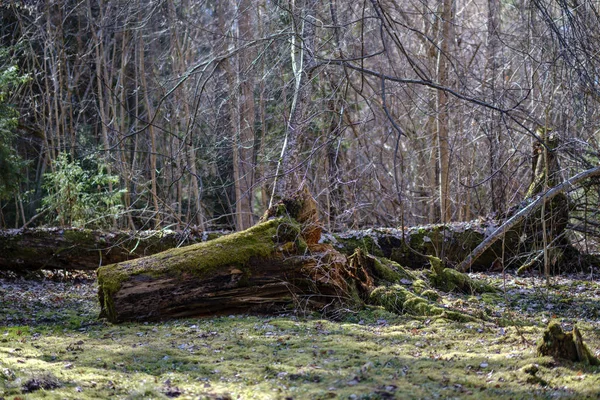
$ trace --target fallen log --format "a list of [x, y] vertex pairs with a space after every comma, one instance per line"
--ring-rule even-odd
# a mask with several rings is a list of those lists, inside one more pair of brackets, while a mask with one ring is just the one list
[[[463, 259], [493, 232], [497, 229], [501, 222], [493, 220], [476, 220], [476, 221], [408, 227], [404, 229], [386, 228], [377, 228], [347, 232], [338, 234], [324, 234], [323, 242], [330, 243], [341, 252], [347, 255], [352, 254], [357, 247], [371, 254], [388, 258], [406, 267], [416, 269], [428, 266], [430, 261], [429, 256], [439, 257], [448, 265], [455, 265]], [[528, 253], [529, 249], [528, 244], [521, 241], [521, 229], [515, 229], [507, 232], [504, 242], [495, 244], [486, 249], [473, 263], [472, 268], [476, 270], [495, 270], [502, 267], [502, 258], [508, 263], [512, 260], [518, 260], [521, 255]]]
[[458, 320], [471, 320], [475, 317], [440, 308], [436, 303], [434, 289], [474, 293], [496, 290], [445, 267], [437, 257], [427, 257], [432, 269], [413, 274], [392, 260], [370, 254], [358, 247], [349, 258], [336, 250], [331, 244], [321, 243], [321, 228], [316, 215], [316, 204], [305, 191], [294, 199], [282, 202], [269, 211], [261, 222], [248, 230], [221, 237], [212, 241], [169, 250], [155, 255], [98, 268], [99, 299], [101, 307], [101, 316], [112, 322], [135, 320], [154, 320], [238, 313], [269, 313], [281, 311], [312, 310], [336, 314], [342, 309], [368, 303], [385, 308], [393, 312], [405, 312], [417, 315]]
[[[427, 256], [433, 255], [440, 258], [448, 265], [458, 265], [458, 271], [475, 270], [499, 270], [532, 262], [526, 259], [540, 242], [541, 223], [526, 223], [527, 219], [539, 219], [535, 214], [542, 205], [571, 188], [583, 180], [600, 175], [600, 166], [581, 173], [532, 200], [521, 210], [515, 212], [504, 224], [494, 220], [482, 220], [442, 225], [431, 225], [398, 229], [382, 228], [321, 235], [321, 230], [317, 231], [321, 242], [330, 244], [348, 257], [359, 247], [372, 254], [385, 257], [411, 268], [420, 268], [428, 264]], [[46, 269], [94, 270], [100, 266], [150, 255], [172, 248], [208, 240], [221, 236], [224, 232], [211, 232], [194, 235], [187, 233], [156, 231], [148, 231], [139, 233], [125, 232], [105, 232], [80, 229], [43, 229], [11, 230], [0, 231], [0, 269], [19, 271]], [[550, 220], [549, 232], [564, 230], [564, 217]], [[573, 248], [560, 244], [573, 254], [578, 253]]]
[[[151, 255], [170, 249], [207, 241], [229, 234], [225, 231], [196, 232], [156, 231], [115, 231], [111, 232], [73, 228], [31, 228], [0, 230], [0, 269], [21, 272], [43, 269], [94, 270], [103, 265], [107, 265]], [[420, 268], [428, 264], [427, 255], [439, 256], [451, 265], [463, 259], [500, 224], [495, 220], [478, 220], [469, 222], [411, 227], [404, 230], [383, 228], [351, 231], [334, 234], [323, 234], [318, 240], [332, 245], [335, 249], [348, 256], [358, 247], [370, 253], [389, 258], [409, 268]], [[488, 270], [502, 254], [502, 247], [498, 245], [491, 248], [473, 264], [475, 269]], [[519, 251], [519, 236], [515, 231], [505, 243], [505, 247]], [[514, 254], [508, 249], [507, 257]]]
[[0, 230], [0, 270], [11, 270], [18, 273], [42, 269], [95, 270], [100, 266], [137, 258], [157, 253], [174, 247], [205, 241], [224, 235], [224, 232], [203, 232], [199, 233], [167, 231], [141, 231], [137, 232], [127, 231], [106, 232], [96, 230], [72, 228], [36, 228], [32, 229], [18, 229]]
[[172, 318], [248, 312], [269, 312], [293, 307], [325, 310], [352, 295], [344, 275], [346, 257], [329, 245], [318, 243], [321, 233], [316, 214], [316, 203], [306, 192], [301, 192], [297, 197], [278, 204], [266, 214], [262, 222], [247, 230], [218, 238], [212, 241], [169, 250], [155, 255], [98, 268], [99, 299], [101, 306], [101, 316], [115, 322], [130, 320], [160, 320]]
[[[204, 242], [229, 234], [225, 231], [217, 231], [196, 233], [167, 231], [149, 231], [135, 232], [123, 231], [109, 232], [72, 228], [36, 228], [23, 230], [12, 229], [0, 231], [0, 270], [11, 270], [18, 273], [41, 269], [96, 270], [99, 266], [117, 263], [155, 254], [166, 250]], [[329, 244], [346, 256], [352, 255], [356, 247], [372, 254], [385, 257], [409, 268], [417, 269], [428, 265], [428, 256], [432, 255], [443, 259], [446, 264], [455, 265], [463, 259], [501, 225], [496, 220], [475, 220], [477, 221], [409, 227], [405, 229], [381, 228], [348, 231], [343, 233], [324, 233], [320, 239], [322, 243]], [[519, 259], [531, 251], [530, 244], [521, 241], [522, 232], [520, 228], [507, 231], [503, 241], [495, 242], [473, 261], [472, 270], [493, 270], [501, 267], [500, 262], [504, 254], [505, 267], [520, 266]]]
[[171, 318], [245, 312], [266, 312], [283, 309], [292, 305], [322, 308], [342, 297], [347, 291], [344, 281], [337, 275], [337, 271], [345, 262], [345, 257], [326, 245], [307, 245], [301, 237], [298, 223], [290, 219], [277, 218], [257, 225], [247, 230], [219, 238], [213, 241], [165, 251], [156, 255], [98, 268], [99, 295], [103, 316], [114, 322], [129, 320], [159, 320]]

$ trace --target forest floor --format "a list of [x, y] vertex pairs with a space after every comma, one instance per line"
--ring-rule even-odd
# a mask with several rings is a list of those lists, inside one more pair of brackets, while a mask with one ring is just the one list
[[151, 323], [127, 323], [114, 325], [98, 319], [97, 286], [94, 276], [74, 275], [66, 278], [53, 275], [28, 280], [0, 274], [0, 399], [98, 399], [102, 398], [145, 399], [177, 398], [182, 399], [436, 399], [460, 398], [527, 399], [600, 398], [600, 368], [536, 355], [536, 344], [549, 320], [555, 318], [568, 330], [576, 322], [593, 354], [600, 354], [600, 274], [596, 273], [555, 277], [548, 287], [542, 278], [475, 274], [470, 277], [486, 280], [504, 290], [498, 295], [470, 296], [444, 293], [439, 302], [474, 314], [486, 315], [487, 321], [463, 323], [395, 315], [376, 308], [347, 312], [337, 322], [315, 315], [282, 315], [274, 317], [241, 315]]

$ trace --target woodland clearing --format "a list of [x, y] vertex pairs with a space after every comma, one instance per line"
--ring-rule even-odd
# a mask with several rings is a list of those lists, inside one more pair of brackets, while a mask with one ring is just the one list
[[393, 314], [379, 307], [344, 311], [334, 321], [315, 314], [291, 313], [275, 316], [235, 315], [161, 322], [138, 322], [115, 325], [98, 318], [97, 281], [92, 273], [47, 273], [34, 279], [21, 279], [3, 271], [0, 282], [0, 398], [11, 399], [61, 398], [84, 399], [88, 398], [279, 399], [499, 398], [512, 399], [598, 398], [600, 394], [600, 368], [536, 355], [536, 345], [549, 321], [555, 319], [567, 329], [576, 322], [593, 354], [600, 355], [600, 270], [589, 273], [553, 277], [549, 287], [541, 277], [533, 275], [523, 277], [490, 273], [469, 275], [503, 289], [499, 294], [466, 295], [455, 293], [440, 293], [439, 306], [487, 317], [480, 322], [461, 322]]

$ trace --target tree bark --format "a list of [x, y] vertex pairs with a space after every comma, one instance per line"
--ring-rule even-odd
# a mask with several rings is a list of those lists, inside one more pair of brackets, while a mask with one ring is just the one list
[[40, 228], [36, 229], [14, 229], [0, 231], [0, 270], [10, 270], [20, 273], [40, 269], [95, 270], [100, 266], [132, 259], [157, 253], [168, 249], [212, 239], [224, 235], [224, 232], [203, 232], [199, 234], [185, 233], [170, 231], [147, 231], [135, 232], [125, 231], [107, 232], [85, 229]]
[[[305, 113], [312, 93], [312, 72], [316, 65], [315, 55], [316, 13], [316, 7], [318, 3], [316, 0], [306, 0], [303, 7], [296, 5], [291, 13], [297, 12], [301, 15], [292, 15], [292, 22], [294, 30], [290, 51], [295, 80], [294, 94], [289, 118], [286, 129], [286, 134], [278, 167], [276, 180], [271, 198], [271, 204], [277, 199], [281, 199], [293, 194], [299, 190], [301, 182], [299, 169], [301, 144], [307, 124]], [[300, 37], [300, 43], [296, 42]]]
[[[441, 223], [446, 223], [450, 222], [452, 218], [452, 214], [450, 198], [450, 153], [449, 134], [450, 118], [448, 109], [449, 101], [449, 95], [444, 91], [438, 89], [437, 96], [437, 112], [438, 116], [437, 125], [438, 153], [440, 177], [439, 187]], [[454, 39], [452, 28], [453, 19], [452, 6], [452, 0], [442, 0], [442, 21], [440, 42], [441, 40], [440, 51], [438, 54], [438, 80], [442, 86], [449, 86], [449, 61], [451, 45]]]

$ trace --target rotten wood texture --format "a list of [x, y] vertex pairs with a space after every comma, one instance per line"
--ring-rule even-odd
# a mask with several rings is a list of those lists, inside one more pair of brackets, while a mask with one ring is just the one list
[[576, 324], [573, 325], [572, 332], [564, 332], [559, 322], [552, 320], [544, 333], [542, 338], [537, 347], [537, 353], [541, 356], [550, 356], [558, 360], [567, 360], [575, 362], [580, 362], [587, 365], [597, 366], [600, 365], [600, 361], [590, 350], [584, 342], [581, 334]]
[[11, 270], [17, 272], [24, 272], [41, 269], [95, 270], [100, 266], [137, 258], [157, 253], [168, 249], [212, 239], [224, 235], [224, 232], [203, 232], [199, 233], [166, 231], [144, 231], [136, 232], [126, 231], [108, 232], [95, 230], [71, 228], [36, 228], [34, 229], [20, 229], [0, 230], [0, 270]]
[[[132, 272], [120, 284], [114, 292], [105, 279], [111, 279], [103, 269], [99, 269], [100, 300], [102, 307], [101, 315], [113, 322], [133, 320], [161, 320], [174, 318], [195, 317], [241, 313], [263, 313], [283, 311], [291, 307], [318, 309], [334, 306], [346, 291], [344, 281], [335, 277], [345, 262], [345, 257], [329, 249], [313, 249], [309, 255], [301, 258], [276, 252], [266, 257], [253, 255], [243, 263], [224, 261], [205, 273], [198, 271], [179, 271], [165, 269], [158, 264], [166, 262], [175, 267], [179, 256], [167, 253], [167, 257], [174, 256], [169, 262], [164, 258], [149, 257], [119, 264], [120, 272]], [[201, 254], [207, 249], [203, 245], [218, 246], [218, 241], [191, 246], [189, 251]], [[135, 271], [142, 264], [143, 270]], [[197, 265], [202, 268], [202, 260]], [[232, 249], [225, 245], [227, 251]]]

